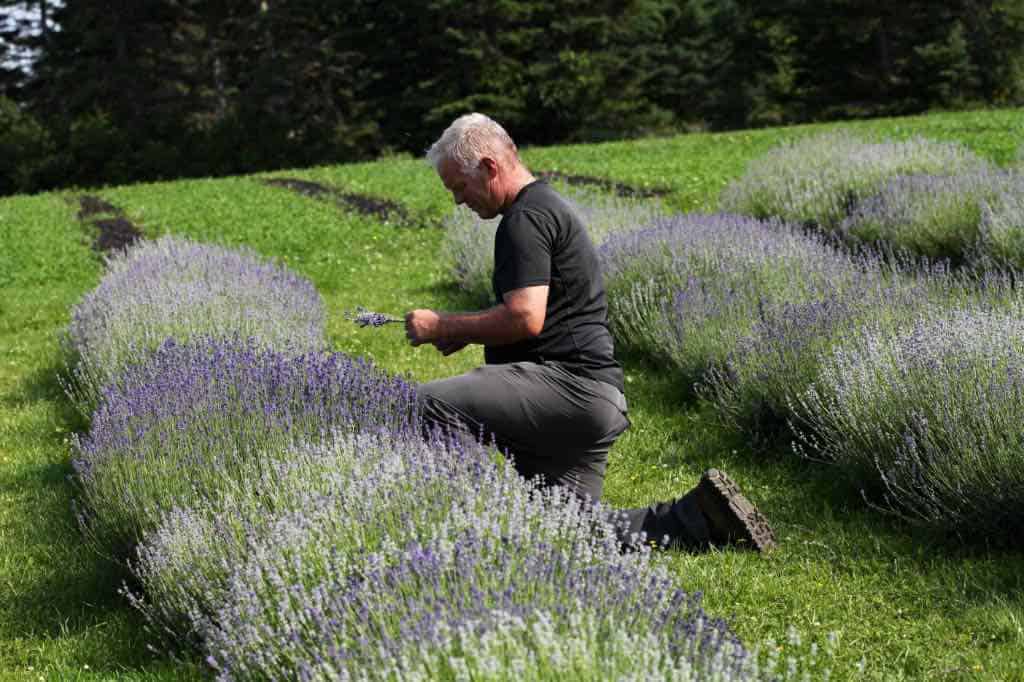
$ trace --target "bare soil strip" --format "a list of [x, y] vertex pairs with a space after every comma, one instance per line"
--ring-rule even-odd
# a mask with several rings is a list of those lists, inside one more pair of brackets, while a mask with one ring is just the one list
[[589, 186], [596, 187], [623, 197], [644, 198], [662, 197], [672, 193], [668, 188], [652, 188], [644, 189], [603, 178], [589, 176], [564, 173], [560, 171], [536, 171], [535, 175], [540, 178], [554, 180], [560, 180], [574, 186]]
[[377, 197], [347, 192], [312, 181], [290, 178], [273, 178], [263, 181], [267, 185], [286, 188], [302, 195], [324, 200], [333, 201], [342, 207], [377, 219], [383, 222], [392, 221], [409, 225], [414, 224], [406, 208], [397, 202]]
[[94, 227], [98, 232], [92, 244], [94, 250], [101, 253], [105, 253], [124, 249], [143, 237], [141, 230], [125, 216], [124, 212], [119, 208], [99, 197], [92, 195], [83, 195], [78, 198], [79, 209], [77, 218], [85, 225]]

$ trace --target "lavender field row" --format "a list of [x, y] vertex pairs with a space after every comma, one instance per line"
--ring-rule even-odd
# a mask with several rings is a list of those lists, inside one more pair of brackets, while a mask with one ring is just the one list
[[90, 428], [72, 443], [80, 525], [94, 550], [127, 561], [135, 585], [124, 592], [168, 652], [200, 658], [221, 679], [711, 679], [757, 679], [774, 674], [773, 665], [748, 652], [724, 621], [706, 616], [698, 598], [681, 591], [642, 543], [625, 553], [605, 508], [582, 503], [560, 489], [543, 490], [521, 478], [499, 453], [424, 431], [416, 413], [415, 386], [364, 361], [324, 350], [321, 303], [310, 282], [254, 255], [165, 237], [112, 257], [100, 285], [74, 308], [66, 342], [74, 370], [70, 390], [91, 413]]

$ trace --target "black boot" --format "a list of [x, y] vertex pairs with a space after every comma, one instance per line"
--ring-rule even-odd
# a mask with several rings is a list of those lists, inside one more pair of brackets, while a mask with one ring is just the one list
[[699, 483], [691, 493], [697, 506], [706, 520], [712, 545], [718, 547], [732, 545], [765, 553], [776, 546], [774, 533], [766, 519], [742, 493], [737, 485], [728, 475], [717, 469], [709, 469], [703, 474]]
[[722, 471], [711, 468], [703, 474], [697, 486], [681, 497], [671, 502], [660, 503], [643, 510], [641, 530], [645, 532], [648, 541], [668, 549], [681, 549], [694, 552], [705, 551], [711, 547], [736, 546], [762, 552], [768, 551], [776, 545], [774, 534], [765, 518], [741, 492], [737, 484]]

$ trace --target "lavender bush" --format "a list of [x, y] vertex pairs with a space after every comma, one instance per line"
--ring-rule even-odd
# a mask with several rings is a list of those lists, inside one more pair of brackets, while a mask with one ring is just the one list
[[[959, 305], [979, 297], [972, 279], [951, 274], [942, 267], [918, 263], [904, 270], [876, 261], [874, 269], [866, 266], [859, 282], [854, 280], [845, 289], [822, 293], [821, 298], [798, 303], [784, 301], [762, 306], [750, 332], [737, 343], [723, 365], [713, 367], [707, 372], [697, 391], [716, 405], [722, 421], [756, 438], [768, 441], [785, 434], [791, 405], [819, 377], [821, 356], [865, 325], [874, 325], [880, 329], [895, 330], [935, 306]], [[994, 275], [982, 280], [987, 288], [984, 297], [1009, 305], [1013, 292], [1006, 280]]]
[[158, 526], [163, 512], [218, 497], [234, 478], [262, 465], [262, 453], [287, 446], [300, 438], [325, 435], [336, 430], [405, 432], [414, 427], [414, 388], [401, 380], [388, 377], [368, 363], [337, 354], [315, 353], [294, 357], [265, 349], [253, 340], [204, 338], [182, 345], [168, 338], [145, 364], [130, 367], [118, 382], [105, 387], [88, 433], [75, 439], [73, 463], [83, 502], [83, 524], [100, 548], [119, 556]]
[[918, 138], [900, 142], [888, 141], [873, 143], [858, 139], [845, 131], [809, 137], [777, 147], [761, 158], [751, 163], [744, 175], [727, 186], [720, 198], [721, 210], [763, 218], [773, 216], [802, 224], [813, 223], [827, 232], [836, 229], [857, 201], [877, 193], [886, 181], [897, 176], [918, 174], [951, 175], [980, 170], [987, 163], [961, 145]]
[[[507, 462], [486, 457], [486, 451], [395, 440], [366, 447], [366, 440], [337, 441], [329, 449], [298, 450], [298, 458], [317, 462], [312, 497], [256, 533], [244, 522], [225, 519], [209, 544], [218, 555], [244, 549], [231, 573], [195, 567], [217, 563], [217, 558], [196, 557], [206, 530], [191, 521], [174, 520], [140, 555], [143, 575], [179, 593], [186, 584], [213, 608], [197, 608], [186, 598], [212, 664], [223, 679], [620, 679], [626, 676], [693, 679], [721, 670], [723, 679], [740, 679], [748, 666], [746, 652], [722, 622], [706, 617], [695, 599], [674, 588], [665, 570], [651, 563], [647, 549], [624, 554], [603, 508], [585, 503], [559, 488], [542, 490], [521, 478]], [[333, 465], [370, 474], [364, 481], [329, 475]], [[646, 644], [647, 652], [631, 651], [630, 646]], [[236, 526], [222, 541], [224, 525]], [[373, 473], [382, 464], [388, 475]]]
[[698, 386], [698, 393], [715, 404], [722, 421], [760, 440], [769, 441], [780, 433], [788, 416], [788, 401], [811, 383], [817, 374], [816, 358], [818, 353], [829, 347], [839, 332], [857, 325], [867, 312], [878, 310], [875, 306], [886, 303], [882, 297], [870, 295], [884, 291], [880, 288], [864, 291], [827, 294], [822, 298], [801, 303], [781, 302], [762, 306], [761, 313], [748, 334], [740, 338], [723, 364], [710, 367]]
[[107, 260], [107, 271], [100, 284], [73, 308], [64, 341], [73, 371], [73, 398], [85, 415], [91, 414], [104, 387], [129, 366], [141, 362], [170, 336], [182, 342], [198, 336], [233, 336], [251, 337], [267, 348], [296, 353], [325, 349], [323, 304], [311, 282], [247, 250], [199, 244], [168, 235], [154, 242], [144, 241]]
[[799, 452], [838, 463], [882, 505], [902, 515], [963, 536], [1019, 540], [1018, 528], [1024, 519], [1024, 470], [1020, 455], [1024, 432], [1024, 326], [1020, 304], [1010, 311], [976, 307], [932, 311], [896, 334], [874, 323], [824, 354], [817, 379], [793, 404], [794, 427], [800, 437]]
[[962, 261], [970, 251], [977, 249], [984, 206], [1001, 196], [1010, 197], [1024, 193], [1024, 181], [1019, 175], [996, 169], [987, 168], [950, 176], [922, 175], [896, 177], [888, 181], [879, 193], [860, 201], [840, 226], [840, 231], [847, 237], [867, 242], [883, 241], [902, 249], [934, 258], [945, 257]]
[[[480, 220], [470, 209], [460, 206], [445, 220], [445, 235], [440, 252], [448, 270], [461, 287], [483, 303], [490, 302], [493, 297], [492, 281], [494, 237], [500, 219]], [[563, 188], [562, 194], [583, 219], [592, 243], [599, 245], [612, 235], [631, 231], [646, 226], [662, 212], [658, 202], [629, 199], [580, 188]]]
[[1000, 188], [998, 192], [982, 205], [981, 211], [980, 236], [974, 259], [980, 262], [1020, 270], [1024, 269], [1024, 171], [1011, 176], [1013, 180]]
[[652, 228], [609, 239], [600, 250], [609, 298], [609, 320], [618, 345], [672, 361], [688, 380], [698, 380], [708, 367], [723, 363], [736, 344], [748, 333], [768, 305], [814, 301], [826, 293], [860, 287], [870, 262], [836, 252], [822, 236], [807, 236], [797, 229], [777, 221], [763, 222], [743, 216], [689, 214], [660, 219]]
[[326, 438], [265, 451], [237, 473], [225, 475], [217, 498], [200, 500], [192, 509], [174, 509], [164, 515], [161, 525], [140, 545], [133, 569], [145, 589], [146, 601], [136, 595], [135, 602], [156, 628], [178, 644], [196, 645], [208, 617], [223, 604], [231, 571], [251, 553], [264, 550], [263, 542], [302, 534], [303, 542], [331, 546], [355, 567], [364, 555], [394, 545], [395, 541], [421, 538], [439, 524], [446, 524], [453, 506], [480, 506], [475, 492], [479, 486], [501, 489], [500, 472], [486, 447], [449, 441], [437, 434], [432, 441], [386, 431], [354, 433], [341, 431]]

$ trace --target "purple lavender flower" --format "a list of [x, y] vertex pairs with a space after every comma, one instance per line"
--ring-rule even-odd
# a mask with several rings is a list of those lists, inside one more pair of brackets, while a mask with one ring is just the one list
[[802, 442], [798, 449], [809, 456], [835, 461], [880, 504], [901, 515], [965, 538], [979, 537], [1020, 543], [1017, 531], [1024, 519], [1020, 446], [1024, 439], [1024, 361], [1020, 352], [1024, 344], [1024, 330], [1019, 302], [1011, 312], [975, 307], [949, 311], [934, 308], [895, 334], [876, 324], [862, 328], [822, 357], [820, 375], [794, 403], [795, 423]]
[[722, 210], [763, 218], [773, 216], [802, 224], [813, 223], [826, 232], [836, 229], [856, 201], [876, 193], [888, 179], [902, 175], [922, 174], [949, 175], [978, 170], [988, 165], [962, 145], [917, 138], [905, 141], [867, 142], [842, 131], [805, 138], [776, 147], [763, 157], [751, 163], [743, 176], [730, 184], [723, 192], [720, 200]]
[[190, 500], [219, 495], [225, 484], [247, 462], [274, 448], [286, 448], [297, 439], [322, 436], [336, 430], [416, 432], [415, 388], [397, 378], [388, 377], [368, 362], [339, 354], [313, 353], [293, 357], [266, 349], [254, 340], [202, 338], [184, 345], [168, 338], [146, 363], [126, 369], [119, 382], [105, 387], [88, 433], [75, 440], [73, 464], [90, 516], [87, 529], [107, 551], [123, 553], [155, 527], [162, 512], [177, 506], [190, 506]]
[[1008, 182], [987, 200], [982, 203], [981, 212], [980, 237], [977, 250], [972, 255], [974, 260], [983, 264], [990, 264], [1024, 270], [1024, 168], [1022, 170], [1008, 175]]
[[324, 349], [324, 309], [319, 295], [310, 282], [248, 250], [198, 244], [168, 235], [154, 242], [142, 242], [108, 260], [107, 273], [96, 288], [74, 307], [64, 342], [74, 367], [76, 400], [85, 415], [91, 413], [103, 388], [129, 366], [142, 362], [170, 336], [181, 342], [200, 336], [255, 338], [264, 347], [297, 354]]
[[777, 221], [762, 222], [745, 216], [690, 214], [661, 219], [651, 228], [608, 240], [599, 250], [608, 290], [610, 324], [618, 345], [673, 362], [687, 380], [696, 382], [709, 367], [721, 364], [759, 318], [766, 304], [796, 304], [821, 298], [829, 292], [861, 288], [865, 281], [882, 277], [878, 262], [873, 256], [852, 257], [839, 252], [823, 236], [808, 236], [798, 229]]
[[865, 325], [884, 320], [895, 324], [928, 307], [942, 289], [938, 282], [925, 275], [906, 281], [896, 280], [888, 282], [876, 273], [866, 272], [860, 284], [841, 290], [822, 292], [822, 298], [803, 302], [765, 302], [748, 334], [738, 341], [723, 364], [710, 367], [698, 387], [698, 392], [716, 405], [721, 419], [759, 440], [770, 441], [786, 434], [791, 404], [818, 376], [820, 358], [844, 338]]
[[933, 258], [950, 258], [961, 261], [976, 247], [981, 232], [982, 208], [1001, 195], [1011, 195], [1024, 189], [1024, 184], [1016, 175], [996, 169], [984, 168], [979, 170], [953, 175], [925, 175], [899, 176], [888, 181], [878, 193], [859, 202], [838, 229], [847, 237], [869, 242], [883, 241], [901, 249]]
[[[650, 561], [648, 549], [623, 555], [603, 508], [584, 503], [559, 488], [540, 490], [517, 475], [513, 467], [486, 457], [484, 450], [459, 452], [443, 445], [393, 441], [407, 470], [402, 476], [383, 478], [348, 495], [343, 488], [275, 521], [246, 546], [230, 576], [216, 578], [204, 588], [215, 609], [192, 621], [205, 643], [208, 663], [224, 678], [347, 675], [407, 679], [457, 668], [513, 672], [528, 658], [559, 671], [562, 665], [586, 665], [589, 672], [563, 670], [586, 679], [607, 670], [637, 671], [636, 650], [608, 647], [608, 632], [625, 631], [664, 653], [646, 672], [657, 677], [686, 664], [703, 673], [720, 670], [724, 679], [744, 679], [749, 656], [724, 622], [704, 615], [698, 599], [676, 589], [664, 569]], [[587, 647], [588, 661], [561, 662], [543, 654], [550, 649]], [[162, 540], [148, 555], [148, 566], [157, 569], [180, 542]], [[476, 651], [476, 657], [463, 659], [463, 651]], [[240, 546], [237, 539], [215, 547]], [[182, 581], [164, 580], [163, 585], [181, 585]]]

